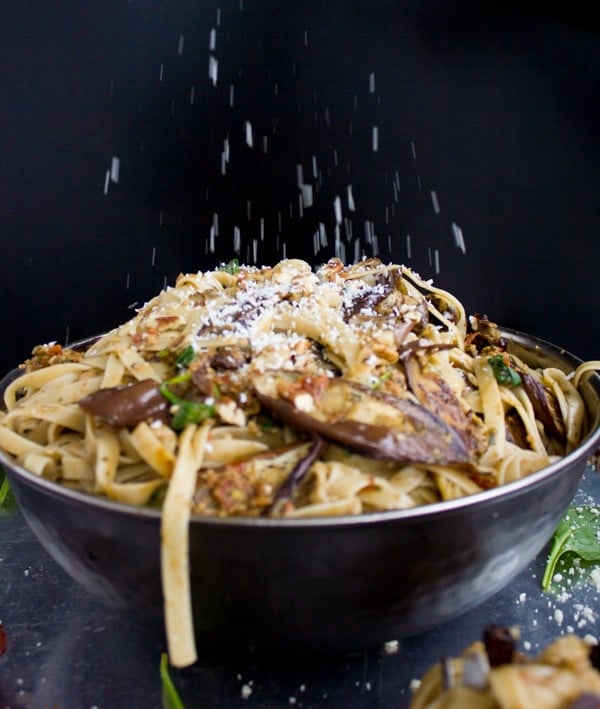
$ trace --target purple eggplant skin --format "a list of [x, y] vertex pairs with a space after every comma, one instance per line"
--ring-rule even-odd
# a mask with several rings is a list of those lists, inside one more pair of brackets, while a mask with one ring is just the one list
[[295, 491], [306, 477], [312, 465], [319, 457], [326, 447], [325, 441], [320, 437], [316, 435], [310, 448], [307, 453], [294, 467], [289, 475], [275, 493], [272, 504], [265, 510], [265, 514], [269, 516], [276, 515], [278, 511], [288, 501], [292, 499]]
[[584, 692], [576, 698], [573, 701], [568, 707], [568, 709], [600, 709], [600, 695], [595, 693], [588, 692]]
[[536, 417], [543, 425], [548, 435], [560, 440], [564, 440], [566, 436], [566, 427], [557, 404], [553, 397], [534, 377], [527, 373], [520, 370], [519, 371], [523, 386], [532, 404]]
[[445, 381], [439, 377], [426, 372], [419, 363], [418, 357], [412, 353], [403, 357], [408, 386], [419, 402], [423, 406], [457, 433], [458, 433], [471, 456], [476, 455], [485, 444], [480, 421], [472, 411], [466, 410], [460, 400]]
[[416, 462], [434, 464], [469, 463], [470, 455], [460, 435], [424, 407], [410, 400], [379, 394], [362, 385], [351, 382], [343, 383], [358, 394], [394, 407], [406, 422], [406, 430], [353, 420], [321, 420], [297, 408], [288, 400], [256, 391], [261, 404], [274, 415], [298, 430], [311, 435], [316, 435], [363, 453], [377, 459], [399, 462]]
[[168, 421], [169, 403], [161, 394], [157, 383], [151, 379], [145, 379], [138, 382], [121, 386], [111, 387], [100, 389], [79, 401], [79, 406], [88, 412], [100, 418], [115, 427], [123, 427], [134, 426], [143, 421], [150, 421], [159, 420], [164, 422]]

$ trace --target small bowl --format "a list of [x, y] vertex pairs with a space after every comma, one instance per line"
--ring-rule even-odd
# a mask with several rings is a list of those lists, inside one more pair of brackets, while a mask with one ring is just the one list
[[[332, 518], [298, 519], [234, 518], [193, 518], [190, 524], [191, 589], [196, 633], [200, 647], [231, 652], [333, 652], [357, 650], [424, 631], [458, 616], [490, 598], [518, 575], [544, 548], [575, 493], [589, 458], [600, 443], [600, 376], [593, 374], [580, 387], [589, 413], [590, 428], [579, 447], [558, 462], [517, 481], [472, 496], [411, 509]], [[133, 507], [67, 489], [26, 471], [0, 450], [0, 458], [24, 516], [42, 545], [76, 582], [110, 605], [132, 608], [145, 621], [162, 619], [160, 556], [160, 512]], [[574, 369], [581, 360], [551, 344], [512, 330], [502, 329], [510, 350], [532, 366]], [[15, 369], [0, 382], [0, 392], [20, 373]]]

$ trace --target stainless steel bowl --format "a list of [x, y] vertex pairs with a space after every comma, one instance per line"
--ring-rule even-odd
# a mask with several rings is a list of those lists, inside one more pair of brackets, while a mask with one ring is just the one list
[[[591, 419], [590, 429], [579, 448], [559, 462], [521, 480], [473, 496], [414, 509], [336, 518], [294, 520], [193, 518], [190, 528], [190, 550], [194, 617], [200, 646], [216, 650], [317, 652], [354, 650], [427, 630], [475, 607], [507, 585], [545, 546], [576, 491], [589, 456], [600, 444], [600, 377], [592, 375], [581, 388]], [[23, 513], [40, 542], [73, 579], [110, 605], [129, 607], [146, 622], [161, 619], [162, 599], [160, 576], [160, 519], [158, 511], [141, 509], [74, 492], [29, 473], [0, 451], [0, 458]], [[511, 330], [502, 330], [515, 354], [534, 366], [555, 366], [571, 371], [580, 360], [553, 345]], [[17, 375], [15, 370], [0, 382], [0, 392]]]

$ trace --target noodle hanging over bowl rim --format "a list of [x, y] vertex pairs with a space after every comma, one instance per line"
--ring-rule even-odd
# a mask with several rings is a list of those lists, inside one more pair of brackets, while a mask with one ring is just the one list
[[[529, 367], [500, 342], [518, 343], [521, 333], [499, 328], [482, 317], [473, 332], [484, 341], [475, 357], [476, 365], [464, 375], [449, 370], [453, 387], [440, 389], [440, 368], [461, 365], [468, 325], [463, 306], [454, 296], [425, 282], [408, 268], [371, 259], [348, 267], [333, 259], [315, 273], [306, 263], [290, 259], [270, 268], [224, 269], [180, 276], [174, 287], [166, 289], [139, 310], [135, 317], [92, 342], [84, 355], [49, 366], [33, 364], [24, 376], [16, 372], [4, 379], [7, 409], [0, 428], [0, 459], [44, 485], [53, 494], [74, 495], [79, 501], [132, 511], [115, 478], [116, 460], [126, 459], [143, 468], [133, 435], [114, 432], [130, 426], [143, 447], [157, 429], [168, 443], [201, 431], [206, 444], [213, 428], [244, 427], [253, 414], [267, 406], [270, 414], [284, 416], [279, 444], [299, 446], [306, 439], [288, 435], [299, 426], [302, 434], [333, 435], [326, 445], [334, 450], [333, 459], [322, 463], [324, 481], [329, 470], [347, 469], [343, 455], [362, 461], [373, 446], [370, 436], [388, 451], [375, 467], [403, 466], [422, 434], [423, 441], [415, 454], [432, 458], [419, 462], [439, 477], [440, 466], [471, 466], [466, 452], [490, 450], [500, 432], [496, 461], [505, 460], [509, 444], [501, 421], [491, 433], [459, 396], [463, 388], [490, 421], [509, 400], [511, 407], [531, 415], [525, 395], [497, 394], [501, 387], [490, 365], [492, 357], [512, 375], [532, 376]], [[599, 437], [597, 430], [583, 437], [576, 431], [586, 425], [584, 400], [572, 407], [576, 389], [563, 371], [553, 370], [547, 393], [568, 417], [574, 412], [575, 423], [564, 431], [564, 456], [554, 451], [522, 477], [482, 488], [476, 485], [463, 495], [453, 495], [404, 508], [360, 509], [319, 513], [319, 504], [310, 516], [295, 516], [293, 497], [304, 482], [284, 498], [284, 513], [272, 518], [263, 513], [275, 509], [275, 489], [283, 486], [281, 474], [257, 513], [226, 516], [213, 504], [209, 514], [200, 514], [192, 505], [177, 533], [182, 552], [187, 553], [184, 527], [198, 519], [207, 524], [322, 527], [366, 524], [381, 519], [439, 514], [536, 485], [584, 450], [590, 451]], [[37, 474], [1, 450], [9, 448], [17, 456], [22, 434], [6, 427], [7, 418], [18, 419], [30, 397], [19, 392], [35, 383], [55, 367], [68, 376], [60, 391], [68, 391], [69, 375], [84, 370], [83, 388], [73, 395], [67, 413], [57, 410], [52, 399], [35, 403], [35, 412], [47, 415], [41, 430], [68, 430], [67, 448], [76, 430], [94, 453], [95, 491], [118, 497], [111, 500], [70, 489], [43, 477], [49, 446], [48, 442], [34, 445], [30, 457], [38, 467]], [[94, 397], [98, 391], [115, 392], [149, 380], [158, 383], [145, 388], [153, 400], [141, 420], [117, 426]], [[179, 457], [160, 440], [154, 444], [153, 464], [163, 479], [154, 480], [168, 495]], [[185, 623], [190, 643], [180, 657], [177, 640], [171, 640], [172, 663], [181, 666], [195, 661], [190, 617]], [[525, 430], [532, 449], [544, 447], [549, 432], [539, 422]], [[246, 350], [232, 346], [232, 335], [251, 310], [252, 333], [245, 331]], [[446, 420], [430, 411], [414, 393], [433, 385], [433, 393], [425, 391], [423, 400], [436, 405], [451, 400]], [[185, 408], [203, 416], [173, 433], [175, 416]], [[258, 382], [266, 371], [264, 389], [245, 411], [248, 381]], [[213, 353], [193, 369], [178, 365], [176, 360], [192, 346], [192, 362], [202, 353]], [[383, 422], [394, 421], [399, 405], [403, 411], [398, 420], [410, 428], [390, 439]], [[231, 374], [257, 362], [266, 352], [263, 364], [246, 379], [237, 380]], [[179, 615], [189, 588], [165, 602]], [[571, 356], [578, 378], [599, 365], [595, 362], [582, 364]], [[295, 352], [281, 353], [280, 333], [285, 339], [291, 331]], [[208, 372], [220, 374], [215, 394], [206, 391]], [[222, 300], [218, 314], [200, 311], [215, 298]], [[495, 397], [477, 399], [476, 383], [495, 392]], [[456, 415], [462, 428], [457, 436], [447, 420]], [[135, 513], [160, 517], [163, 512], [141, 507]], [[266, 297], [258, 296], [261, 279], [270, 281]], [[347, 440], [358, 445], [358, 453], [343, 450]], [[224, 469], [240, 461], [234, 457], [216, 467]], [[256, 339], [265, 335], [265, 349], [255, 349]], [[194, 483], [187, 475], [187, 496], [193, 493]], [[307, 313], [296, 307], [305, 299], [310, 304]], [[188, 573], [180, 564], [179, 579], [183, 584]], [[187, 302], [189, 319], [177, 294], [182, 294]], [[235, 315], [220, 327], [224, 312]], [[431, 452], [435, 435], [444, 441]], [[433, 360], [433, 377], [427, 369], [429, 354]], [[355, 398], [358, 402], [355, 410], [346, 403]], [[150, 358], [139, 354], [147, 345]], [[369, 495], [372, 476], [364, 485]], [[89, 410], [82, 403], [92, 399]]]

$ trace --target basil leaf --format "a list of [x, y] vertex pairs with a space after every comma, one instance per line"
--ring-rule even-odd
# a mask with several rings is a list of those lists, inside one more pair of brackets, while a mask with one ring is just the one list
[[511, 388], [518, 386], [522, 383], [521, 377], [516, 370], [507, 365], [502, 355], [496, 355], [489, 358], [488, 362], [492, 369], [495, 378], [500, 384]]
[[4, 470], [0, 467], [0, 517], [4, 516], [13, 511], [16, 507], [16, 501], [10, 487], [8, 479], [5, 474]]
[[163, 709], [185, 709], [184, 705], [170, 676], [169, 672], [168, 657], [166, 653], [162, 653], [160, 663], [160, 675], [162, 686], [162, 697]]
[[590, 562], [600, 562], [600, 508], [592, 505], [571, 505], [563, 517], [554, 534], [542, 582], [542, 588], [546, 590], [550, 587], [559, 560], [569, 562], [573, 567], [573, 561], [578, 559]]

